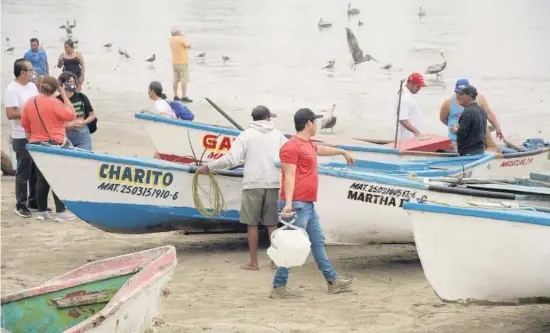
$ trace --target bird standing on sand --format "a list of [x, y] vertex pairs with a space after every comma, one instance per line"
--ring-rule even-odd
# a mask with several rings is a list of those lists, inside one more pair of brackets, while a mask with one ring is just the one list
[[349, 49], [353, 59], [353, 64], [350, 66], [354, 69], [358, 64], [372, 60], [378, 63], [378, 61], [368, 54], [363, 54], [363, 52], [360, 48], [357, 40], [350, 28], [345, 28], [346, 32], [347, 40]]
[[420, 19], [426, 15], [425, 9], [421, 6], [419, 9], [419, 12], [416, 14], [418, 15]]
[[223, 55], [222, 56], [222, 60], [225, 62], [231, 59], [227, 56]]
[[386, 70], [388, 73], [389, 76], [389, 71], [392, 67], [392, 64], [390, 63], [380, 68]]
[[426, 74], [436, 74], [436, 81], [439, 77], [441, 72], [445, 69], [447, 64], [443, 51], [441, 51], [440, 54], [442, 57], [444, 61], [443, 63], [430, 65], [427, 69], [425, 73]]
[[121, 50], [120, 46], [118, 49], [118, 54], [121, 55], [125, 55], [125, 52]]
[[348, 3], [348, 15], [356, 15], [360, 13], [360, 10], [356, 8], [351, 8], [351, 5], [352, 4]]
[[127, 59], [131, 58], [126, 49], [124, 51], [124, 55], [126, 59]]
[[112, 43], [106, 43], [108, 44], [104, 44], [103, 47], [110, 48], [112, 45]]
[[[322, 118], [321, 121], [321, 130], [326, 129], [324, 130], [330, 129], [333, 134], [333, 129], [336, 123], [337, 119], [334, 115], [335, 105], [336, 104], [333, 104], [332, 109], [328, 111], [329, 112], [328, 116]], [[325, 109], [320, 112], [327, 112]]]
[[13, 54], [14, 48], [15, 47], [11, 47], [7, 49], [6, 48], [5, 52], [9, 52]]
[[156, 59], [155, 53], [154, 55], [153, 53], [152, 57], [148, 58], [146, 61], [146, 62], [153, 63]]
[[199, 53], [201, 54], [197, 55], [197, 57], [202, 59], [203, 61], [206, 55], [206, 53]]
[[323, 22], [323, 18], [320, 18], [320, 19], [318, 23], [318, 27], [321, 28], [331, 27], [332, 25], [332, 23], [324, 21]]
[[327, 60], [327, 65], [322, 68], [324, 69], [330, 69], [334, 68], [335, 63], [335, 59], [332, 60], [328, 61]]
[[362, 21], [358, 20], [358, 26], [363, 26], [364, 22]]

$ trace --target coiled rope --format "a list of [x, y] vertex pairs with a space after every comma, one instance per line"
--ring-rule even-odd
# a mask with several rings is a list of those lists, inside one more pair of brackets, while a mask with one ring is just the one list
[[[193, 201], [195, 206], [202, 215], [207, 216], [214, 216], [219, 215], [222, 211], [226, 209], [226, 204], [224, 199], [223, 194], [214, 174], [210, 171], [207, 175], [210, 181], [210, 188], [208, 192], [199, 184], [199, 173], [195, 171], [194, 178], [193, 176], [192, 191]], [[211, 207], [206, 209], [200, 197], [200, 193], [201, 193], [208, 198]]]

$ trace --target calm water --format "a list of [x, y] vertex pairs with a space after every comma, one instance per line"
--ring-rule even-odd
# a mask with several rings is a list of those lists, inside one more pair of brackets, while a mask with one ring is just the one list
[[[301, 106], [317, 110], [328, 109], [334, 102], [338, 119], [335, 132], [341, 136], [391, 137], [395, 123], [394, 98], [402, 78], [412, 71], [424, 72], [429, 65], [442, 62], [439, 51], [444, 50], [448, 63], [441, 81], [436, 82], [434, 76], [426, 76], [429, 86], [419, 93], [418, 99], [425, 117], [425, 132], [445, 134], [447, 129], [438, 120], [439, 107], [444, 98], [450, 95], [457, 77], [468, 77], [488, 99], [509, 137], [550, 136], [550, 45], [547, 41], [550, 34], [550, 0], [504, 0], [497, 3], [489, 0], [441, 1], [433, 0], [381, 0], [353, 1], [352, 7], [361, 8], [361, 14], [350, 19], [346, 16], [347, 2], [334, 0], [303, 1], [283, 0], [189, 0], [177, 1], [45, 0], [2, 0], [2, 50], [14, 45], [14, 55], [2, 52], [2, 91], [11, 79], [12, 63], [27, 50], [29, 37], [39, 37], [53, 65], [62, 50], [64, 34], [58, 27], [67, 20], [77, 19], [74, 37], [80, 41], [78, 49], [83, 53], [87, 66], [87, 84], [84, 90], [91, 98], [103, 121], [133, 122], [132, 112], [151, 106], [145, 93], [150, 80], [161, 80], [170, 97], [172, 77], [168, 42], [171, 25], [180, 24], [192, 44], [189, 95], [196, 103], [190, 104], [201, 120], [228, 124], [203, 100], [205, 96], [212, 99], [242, 123], [249, 121], [249, 111], [254, 105], [265, 104], [280, 115], [277, 125], [285, 130], [292, 130], [292, 113]], [[360, 64], [354, 72], [347, 66], [350, 59], [344, 27], [352, 27], [362, 49], [381, 61]], [[317, 25], [320, 16], [334, 24], [331, 28], [319, 31]], [[119, 46], [128, 50], [133, 59], [125, 60], [116, 53]], [[325, 62], [334, 58], [337, 63], [333, 71], [321, 70]], [[153, 69], [143, 61], [154, 53], [158, 57]], [[422, 20], [416, 16], [419, 6], [426, 8], [426, 15]], [[394, 64], [390, 75], [379, 68], [388, 63]], [[195, 56], [203, 51], [207, 53], [205, 62], [201, 62]], [[221, 59], [222, 54], [232, 58], [225, 66]], [[101, 46], [108, 42], [114, 43], [111, 51]], [[9, 44], [4, 40], [7, 35], [11, 40]], [[365, 22], [359, 28], [358, 19]]]

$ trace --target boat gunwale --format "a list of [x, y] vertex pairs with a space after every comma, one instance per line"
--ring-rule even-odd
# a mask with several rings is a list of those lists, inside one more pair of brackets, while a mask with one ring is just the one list
[[[514, 222], [545, 226], [550, 226], [550, 214], [544, 212], [531, 210], [527, 209], [511, 209], [485, 208], [475, 208], [440, 205], [438, 204], [426, 203], [404, 202], [403, 205], [403, 209], [410, 211], [445, 214], [451, 215], [475, 217], [487, 219], [491, 219], [510, 222]], [[537, 214], [535, 215], [528, 215], [530, 214]]]

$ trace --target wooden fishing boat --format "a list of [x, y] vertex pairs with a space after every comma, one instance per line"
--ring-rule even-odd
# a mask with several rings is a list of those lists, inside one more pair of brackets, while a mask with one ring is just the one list
[[[216, 170], [216, 178], [227, 206], [216, 216], [203, 216], [195, 206], [192, 195], [193, 177], [197, 166], [146, 158], [122, 157], [90, 152], [33, 145], [27, 145], [28, 149], [38, 167], [58, 196], [76, 216], [87, 222], [106, 231], [121, 233], [146, 233], [191, 228], [203, 231], [244, 231], [243, 225], [238, 222], [240, 218], [242, 169], [228, 170]], [[316, 205], [326, 237], [327, 244], [347, 244], [360, 245], [372, 243], [401, 243], [413, 241], [412, 229], [407, 213], [400, 208], [404, 201], [426, 199], [464, 205], [470, 200], [493, 202], [510, 201], [525, 204], [550, 205], [550, 189], [514, 184], [499, 184], [499, 189], [485, 190], [470, 188], [484, 184], [457, 185], [457, 178], [408, 178], [381, 173], [369, 172], [360, 168], [323, 165], [318, 167], [319, 173], [319, 193]], [[80, 180], [78, 188], [66, 181], [67, 177]], [[205, 189], [209, 181], [207, 177], [198, 178]], [[66, 173], [57, 172], [61, 166]]]
[[450, 302], [488, 304], [517, 304], [535, 302], [550, 302], [550, 242], [550, 211], [515, 209], [520, 207], [510, 205], [507, 209], [485, 205], [475, 208], [411, 202], [407, 202], [403, 206], [410, 216], [413, 228], [414, 238], [425, 276], [440, 299]]
[[35, 332], [54, 333], [98, 333], [109, 332], [126, 333], [147, 332], [147, 329], [152, 329], [155, 319], [160, 317], [165, 297], [168, 291], [165, 287], [171, 278], [177, 263], [176, 250], [171, 245], [89, 263], [74, 270], [44, 283], [40, 286], [2, 297], [1, 302], [1, 326], [3, 330], [13, 333]]
[[[417, 145], [408, 146], [409, 141], [419, 141], [413, 139], [398, 144], [406, 146], [394, 148], [383, 140], [379, 145], [375, 141], [367, 142], [360, 140], [343, 139], [324, 136], [314, 137], [318, 144], [328, 145], [347, 150], [351, 152], [357, 160], [396, 162], [416, 160], [424, 160], [431, 164], [437, 163], [440, 169], [445, 171], [439, 173], [440, 176], [447, 175], [485, 179], [500, 179], [514, 177], [529, 177], [530, 172], [538, 171], [550, 166], [548, 162], [550, 158], [550, 147], [534, 147], [530, 150], [520, 152], [507, 150], [502, 153], [491, 152], [473, 157], [457, 157], [456, 153], [442, 153], [419, 151]], [[233, 140], [240, 134], [238, 130], [168, 118], [147, 114], [138, 113], [134, 116], [142, 125], [155, 146], [157, 151], [162, 159], [182, 163], [191, 163], [196, 161], [209, 162], [217, 159], [224, 155], [231, 147]], [[343, 158], [340, 156], [319, 158], [319, 162], [343, 162]], [[441, 160], [447, 158], [452, 158], [448, 163]], [[433, 145], [428, 144], [424, 147], [429, 147], [433, 151]], [[176, 145], [173, 138], [180, 138]], [[483, 162], [474, 163], [474, 159]], [[468, 166], [466, 160], [473, 163]]]

